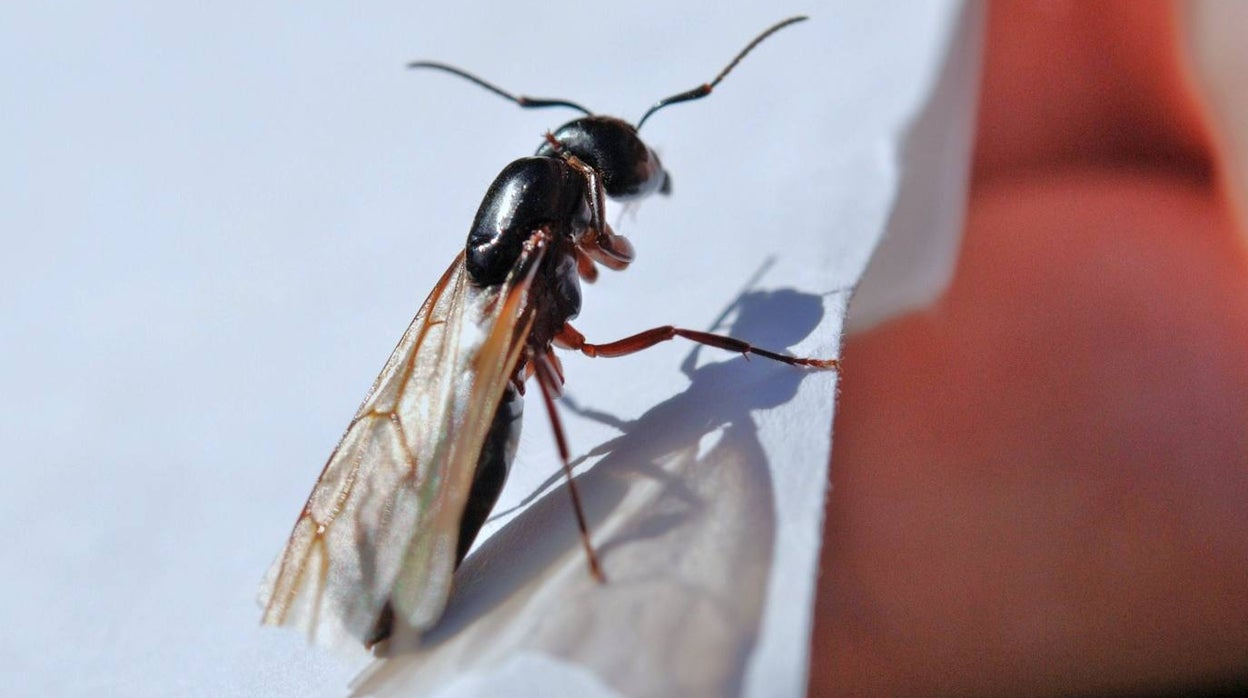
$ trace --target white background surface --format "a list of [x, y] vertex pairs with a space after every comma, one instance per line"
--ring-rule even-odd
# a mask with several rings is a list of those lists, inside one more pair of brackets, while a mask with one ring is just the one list
[[[157, 4], [63, 4], [0, 8], [0, 130], [6, 162], [0, 170], [0, 423], [3, 554], [10, 563], [0, 600], [0, 667], [14, 695], [340, 695], [360, 665], [324, 655], [290, 633], [260, 630], [254, 594], [331, 447], [416, 307], [460, 246], [484, 188], [507, 161], [534, 150], [543, 131], [574, 116], [560, 111], [526, 112], [448, 76], [402, 70], [409, 58], [434, 58], [462, 66], [520, 93], [562, 97], [633, 120], [657, 98], [708, 80], [752, 35], [789, 12], [711, 2], [660, 9], [573, 4], [369, 8], [236, 6], [197, 10]], [[794, 6], [815, 19], [777, 35], [741, 65], [710, 99], [659, 113], [643, 132], [674, 176], [674, 196], [609, 219], [639, 250], [635, 267], [587, 289], [580, 330], [600, 342], [665, 322], [706, 329], [764, 267], [754, 289], [782, 289], [824, 299], [821, 322], [794, 351], [835, 354], [846, 294], [888, 223], [899, 181], [900, 143], [936, 85], [959, 16], [955, 2], [890, 9]], [[807, 403], [787, 405], [818, 427], [795, 432], [752, 411], [773, 468], [777, 563], [806, 578], [786, 611], [768, 600], [746, 687], [771, 679], [803, 686], [789, 649], [803, 654], [831, 412], [832, 377], [810, 375], [801, 384]], [[630, 421], [683, 392], [688, 345], [672, 345], [616, 362], [567, 359], [568, 393], [584, 406]], [[539, 403], [530, 400], [524, 442], [500, 509], [531, 494], [558, 470]], [[572, 449], [580, 455], [620, 434], [608, 425], [566, 414]], [[754, 342], [806, 322], [780, 314], [753, 320]], [[733, 374], [774, 386], [787, 369], [755, 362]], [[739, 360], [702, 351], [701, 363]]]

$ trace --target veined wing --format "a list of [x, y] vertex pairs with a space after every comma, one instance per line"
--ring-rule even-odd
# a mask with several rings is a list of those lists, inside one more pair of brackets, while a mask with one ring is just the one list
[[316, 643], [333, 646], [367, 641], [385, 605], [418, 629], [430, 626], [441, 614], [450, 590], [460, 520], [484, 438], [526, 340], [534, 315], [526, 296], [544, 251], [545, 236], [536, 235], [503, 285], [482, 289], [470, 283], [461, 254], [449, 268], [416, 315], [330, 457], [283, 551], [274, 563], [260, 590], [264, 624], [299, 627]]

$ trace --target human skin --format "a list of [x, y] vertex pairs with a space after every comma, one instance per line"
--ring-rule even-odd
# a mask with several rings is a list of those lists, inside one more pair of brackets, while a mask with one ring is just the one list
[[850, 338], [845, 347], [811, 666], [812, 695], [898, 694], [1008, 695], [1022, 693], [1128, 691], [1211, 684], [1248, 675], [1248, 260], [1198, 93], [1186, 70], [1179, 11], [1165, 2], [999, 2], [990, 3], [985, 71], [964, 245], [952, 285], [933, 307]]

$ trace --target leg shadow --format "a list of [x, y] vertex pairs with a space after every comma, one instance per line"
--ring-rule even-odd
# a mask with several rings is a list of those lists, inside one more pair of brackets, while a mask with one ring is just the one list
[[[619, 427], [621, 435], [592, 449], [582, 460], [601, 458], [576, 480], [609, 582], [597, 585], [587, 573], [564, 482], [554, 478], [538, 491], [532, 504], [471, 554], [456, 575], [454, 591], [442, 622], [417, 640], [398, 627], [394, 647], [418, 645], [416, 650], [376, 662], [357, 685], [357, 692], [385, 694], [387, 687], [427, 688], [474, 668], [480, 670], [520, 649], [566, 660], [614, 687], [644, 694], [737, 695], [758, 634], [771, 571], [776, 521], [771, 471], [753, 413], [791, 401], [807, 371], [758, 359], [737, 358], [699, 366], [700, 345], [681, 363], [689, 386], [635, 420], [624, 421], [576, 404], [572, 411]], [[823, 298], [790, 290], [742, 293], [722, 317], [733, 316], [730, 333], [770, 349], [791, 346], [813, 331], [823, 317]]]

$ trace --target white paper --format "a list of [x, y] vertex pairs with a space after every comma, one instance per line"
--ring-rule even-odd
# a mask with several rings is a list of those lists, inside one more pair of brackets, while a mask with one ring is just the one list
[[[0, 223], [6, 248], [0, 276], [0, 436], [9, 464], [0, 471], [5, 558], [18, 562], [1, 595], [0, 665], [17, 695], [340, 695], [362, 667], [308, 647], [295, 634], [259, 628], [254, 593], [337, 437], [413, 312], [458, 248], [486, 185], [509, 160], [535, 150], [543, 132], [575, 114], [521, 109], [449, 76], [402, 70], [405, 60], [431, 57], [462, 66], [521, 94], [564, 97], [633, 120], [658, 98], [706, 81], [753, 35], [785, 14], [768, 8], [707, 2], [663, 8], [569, 4], [268, 8], [246, 3], [197, 11], [160, 4], [8, 6], [0, 10], [1, 81], [13, 101], [0, 117], [7, 141]], [[521, 451], [488, 538], [465, 564], [445, 622], [423, 646], [373, 667], [360, 692], [407, 693], [417, 685], [454, 696], [509, 689], [530, 694], [803, 693], [836, 377], [673, 343], [621, 360], [566, 359], [565, 424], [609, 583], [598, 587], [587, 575], [542, 405], [530, 399]], [[848, 296], [898, 207], [910, 133], [965, 129], [971, 106], [928, 110], [947, 89], [967, 101], [964, 22], [959, 3], [947, 1], [891, 9], [870, 5], [790, 8], [813, 16], [764, 43], [707, 99], [661, 111], [642, 132], [673, 174], [674, 195], [608, 215], [637, 248], [637, 263], [587, 289], [578, 328], [593, 341], [608, 341], [661, 323], [730, 332], [767, 347], [823, 357], [837, 354]], [[964, 171], [967, 152], [939, 151], [953, 172]], [[948, 227], [957, 205], [934, 207], [932, 224]]]
[[[600, 361], [568, 360], [569, 396], [575, 406], [605, 413], [599, 420], [568, 417], [570, 438], [578, 453], [579, 485], [610, 583], [598, 586], [587, 573], [548, 431], [530, 406], [524, 453], [499, 508], [504, 512], [460, 575], [444, 624], [423, 638], [399, 636], [400, 650], [370, 667], [357, 685], [357, 695], [456, 694], [471, 676], [474, 695], [497, 695], [525, 680], [558, 695], [587, 670], [604, 684], [605, 695], [803, 695], [815, 571], [818, 559], [835, 377], [724, 357], [707, 350], [674, 347], [611, 367]], [[834, 354], [848, 295], [861, 270], [831, 260], [865, 260], [887, 212], [897, 251], [916, 246], [937, 253], [884, 268], [881, 277], [952, 265], [961, 217], [978, 51], [976, 18], [946, 6], [921, 23], [888, 25], [900, 34], [884, 48], [880, 36], [849, 36], [854, 20], [810, 22], [778, 35], [747, 62], [763, 74], [780, 53], [806, 69], [766, 75], [767, 105], [750, 107], [755, 123], [782, 124], [803, 136], [789, 156], [774, 154], [774, 138], [727, 136], [744, 183], [720, 173], [715, 209], [680, 207], [686, 171], [713, 182], [722, 166], [677, 154], [667, 159], [677, 186], [672, 201], [648, 204], [642, 220], [618, 230], [664, 241], [663, 259], [652, 259], [640, 241], [637, 282], [680, 289], [647, 310], [628, 292], [623, 305], [592, 292], [586, 299], [619, 337], [621, 319], [635, 317], [633, 329], [674, 321], [657, 313], [705, 314], [682, 300], [731, 299], [723, 323], [697, 325], [814, 356]], [[818, 67], [851, 64], [871, 54], [893, 57], [900, 42], [947, 58], [914, 62], [909, 75], [878, 76], [885, 85], [928, 85], [923, 111], [862, 113], [838, 108], [842, 101], [868, 108], [880, 85], [869, 85], [860, 99], [809, 88], [825, 75]], [[673, 109], [662, 128], [679, 132], [672, 142], [705, 141], [708, 125]], [[894, 156], [903, 167], [908, 206], [889, 210]], [[635, 404], [619, 394], [622, 385], [640, 390], [635, 373], [662, 388]], [[535, 654], [546, 660], [540, 681], [516, 658]], [[702, 258], [718, 272], [690, 275], [687, 261]], [[888, 153], [889, 134], [906, 131], [901, 153]], [[859, 28], [892, 18], [865, 12]], [[712, 247], [686, 230], [715, 231]], [[930, 294], [944, 283], [938, 270], [925, 284]], [[932, 169], [943, 165], [953, 176], [935, 177]], [[733, 121], [730, 112], [714, 117], [720, 124]], [[935, 230], [915, 229], [930, 217]]]
[[948, 36], [948, 48], [939, 72], [933, 75], [927, 98], [899, 141], [899, 180], [895, 203], [879, 245], [857, 287], [846, 331], [861, 332], [894, 316], [921, 309], [942, 293], [952, 279], [959, 249], [969, 188], [971, 160], [982, 48], [983, 4], [971, 1], [961, 9], [961, 19]]

